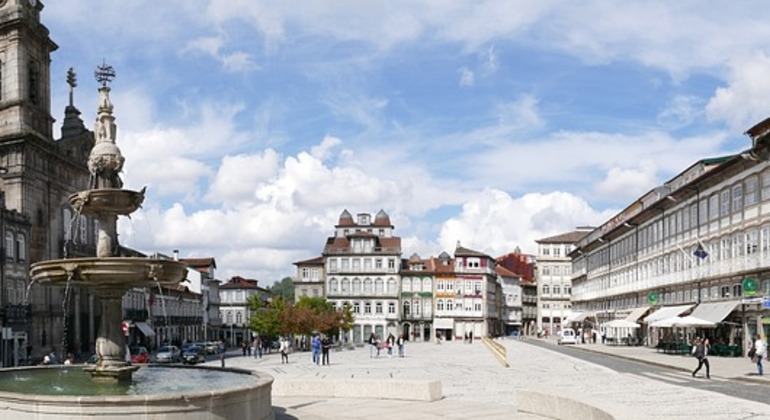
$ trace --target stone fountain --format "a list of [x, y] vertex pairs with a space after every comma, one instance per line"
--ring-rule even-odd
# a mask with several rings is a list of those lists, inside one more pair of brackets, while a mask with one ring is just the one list
[[[116, 129], [108, 84], [116, 74], [112, 68], [103, 63], [96, 71], [97, 81], [101, 83], [95, 130], [95, 144], [89, 156], [90, 189], [72, 194], [69, 199], [71, 206], [80, 214], [95, 217], [98, 221], [97, 256], [92, 258], [69, 258], [39, 262], [32, 265], [30, 273], [31, 280], [41, 285], [58, 286], [84, 286], [100, 298], [102, 314], [96, 344], [97, 364], [85, 367], [42, 367], [3, 369], [0, 373], [0, 412], [17, 420], [30, 419], [64, 419], [85, 417], [103, 419], [128, 419], [141, 418], [164, 419], [272, 419], [271, 390], [273, 380], [270, 376], [249, 371], [222, 368], [146, 367], [142, 369], [126, 361], [126, 340], [122, 332], [122, 297], [130, 289], [136, 287], [156, 288], [160, 286], [174, 287], [186, 277], [186, 266], [176, 260], [120, 257], [117, 236], [117, 216], [128, 216], [137, 210], [144, 200], [144, 190], [137, 192], [124, 189], [119, 175], [125, 160], [116, 144]], [[91, 381], [83, 381], [84, 370], [90, 377]]]

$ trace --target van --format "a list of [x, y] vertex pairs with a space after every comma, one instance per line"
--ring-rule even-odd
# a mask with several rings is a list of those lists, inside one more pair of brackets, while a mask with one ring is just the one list
[[566, 328], [561, 331], [559, 335], [558, 342], [559, 345], [566, 344], [577, 344], [577, 338], [576, 334], [574, 330], [570, 328]]

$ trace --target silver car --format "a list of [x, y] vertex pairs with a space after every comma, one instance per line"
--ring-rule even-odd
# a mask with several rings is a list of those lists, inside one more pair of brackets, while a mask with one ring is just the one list
[[164, 346], [158, 349], [155, 358], [156, 363], [177, 363], [182, 361], [181, 351], [178, 347], [171, 345], [167, 346]]

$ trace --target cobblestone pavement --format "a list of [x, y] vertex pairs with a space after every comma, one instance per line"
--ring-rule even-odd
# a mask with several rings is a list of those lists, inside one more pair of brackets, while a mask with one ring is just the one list
[[[517, 392], [524, 389], [571, 398], [610, 412], [618, 419], [678, 419], [727, 420], [746, 418], [770, 420], [770, 405], [748, 401], [712, 392], [657, 381], [638, 375], [621, 373], [517, 340], [506, 339], [497, 341], [506, 348], [510, 368], [504, 368], [483, 343], [444, 342], [440, 345], [429, 343], [407, 343], [405, 358], [389, 357], [370, 358], [367, 348], [331, 352], [331, 366], [312, 365], [310, 353], [299, 352], [290, 354], [290, 364], [281, 364], [279, 355], [266, 355], [261, 359], [238, 357], [227, 359], [227, 366], [258, 370], [272, 375], [277, 383], [283, 380], [322, 379], [355, 381], [363, 379], [388, 381], [407, 380], [441, 380], [444, 399], [434, 402], [374, 399], [272, 396], [276, 419], [355, 419], [373, 416], [396, 416], [400, 419], [537, 419], [543, 417], [518, 411]], [[692, 358], [659, 353], [645, 347], [614, 347], [597, 344], [578, 345], [581, 350], [607, 353], [648, 363], [668, 366], [681, 371], [682, 381], [691, 380], [689, 373], [693, 366]], [[770, 379], [751, 375], [754, 366], [745, 358], [721, 358], [711, 357], [711, 372], [715, 380], [750, 380], [770, 383]]]

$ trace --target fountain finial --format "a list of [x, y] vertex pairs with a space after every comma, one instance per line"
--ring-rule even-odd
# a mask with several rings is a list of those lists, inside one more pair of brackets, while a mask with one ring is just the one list
[[95, 144], [90, 153], [88, 163], [89, 170], [94, 177], [95, 183], [95, 188], [122, 188], [122, 182], [118, 175], [123, 166], [124, 158], [116, 144], [116, 127], [112, 113], [113, 109], [109, 96], [110, 89], [108, 85], [116, 75], [112, 67], [103, 62], [95, 72], [96, 80], [102, 85], [99, 89], [100, 96], [94, 133], [96, 137]]

